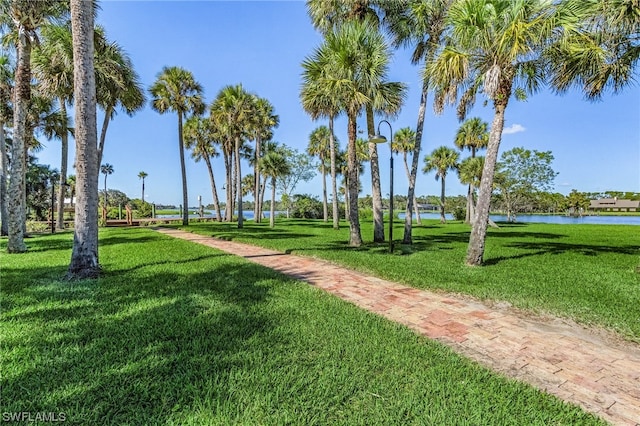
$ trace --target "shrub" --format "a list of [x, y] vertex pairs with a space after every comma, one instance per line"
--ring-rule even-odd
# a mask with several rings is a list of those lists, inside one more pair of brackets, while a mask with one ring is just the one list
[[456, 207], [455, 207], [452, 213], [455, 220], [462, 221], [466, 220], [466, 209], [462, 207], [458, 206]]

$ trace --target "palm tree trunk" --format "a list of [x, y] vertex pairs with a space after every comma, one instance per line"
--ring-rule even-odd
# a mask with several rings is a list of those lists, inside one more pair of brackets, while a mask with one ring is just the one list
[[472, 192], [473, 188], [471, 184], [468, 185], [467, 199], [466, 206], [465, 223], [471, 223], [472, 219], [472, 206], [473, 202], [472, 197]]
[[263, 182], [265, 182], [261, 185], [260, 194], [260, 205], [259, 214], [262, 220], [263, 212], [264, 198], [266, 191], [266, 184], [268, 177], [267, 175], [263, 176]]
[[501, 136], [504, 126], [504, 116], [507, 104], [506, 101], [502, 103], [496, 103], [494, 117], [491, 128], [480, 187], [476, 209], [476, 219], [473, 224], [470, 237], [466, 260], [466, 264], [472, 266], [478, 266], [482, 264], [485, 245], [486, 233], [488, 224], [490, 204], [494, 176]]
[[[414, 194], [413, 203], [413, 212], [415, 213], [416, 217], [417, 224], [420, 225], [422, 224], [421, 218], [419, 213], [418, 204]], [[407, 160], [407, 154], [405, 151], [403, 154], [403, 160], [405, 168], [405, 170], [408, 181], [410, 181], [410, 173]], [[407, 208], [405, 214], [411, 217], [411, 209], [409, 209], [409, 204], [407, 201]]]
[[276, 184], [276, 178], [272, 176], [272, 181], [271, 185], [272, 189], [271, 195], [270, 210], [270, 220], [269, 218], [270, 227], [273, 228], [275, 224], [275, 206]]
[[183, 226], [187, 226], [189, 222], [189, 212], [187, 187], [186, 168], [184, 154], [183, 129], [183, 119], [182, 112], [178, 112], [178, 118], [179, 148], [181, 171], [182, 177], [183, 199], [183, 216], [182, 220]]
[[324, 222], [328, 222], [328, 204], [327, 195], [326, 174], [326, 170], [323, 157], [322, 159], [321, 157], [321, 165], [322, 183], [323, 205], [323, 218]]
[[256, 138], [256, 145], [254, 161], [254, 219], [255, 223], [260, 223], [261, 220], [260, 215], [259, 197], [260, 187], [260, 180], [259, 165], [261, 146], [261, 139], [258, 135]]
[[440, 222], [444, 224], [445, 222], [446, 224], [445, 209], [445, 203], [446, 199], [445, 194], [445, 177], [443, 174], [441, 177], [441, 187], [440, 208], [441, 206], [440, 213]]
[[[409, 181], [407, 199], [407, 212], [412, 210], [415, 197], [415, 186], [416, 182], [419, 158], [421, 150], [421, 145], [425, 116], [428, 90], [429, 90], [428, 82], [425, 78], [423, 84], [416, 128], [416, 133], [414, 150], [412, 158], [412, 164]], [[410, 215], [405, 215], [405, 220], [403, 240], [403, 244], [412, 244], [412, 221]]]
[[23, 199], [25, 192], [25, 157], [27, 130], [26, 124], [28, 105], [31, 92], [30, 88], [31, 76], [30, 62], [31, 52], [31, 44], [23, 29], [19, 28], [18, 40], [17, 65], [15, 76], [15, 85], [13, 137], [10, 174], [8, 194], [9, 216], [7, 252], [12, 253], [26, 252], [27, 248], [24, 242], [25, 214], [25, 206]]
[[56, 226], [58, 230], [64, 230], [64, 203], [67, 174], [68, 160], [68, 136], [66, 120], [67, 116], [66, 103], [61, 97], [59, 100], [60, 106], [60, 111], [65, 123], [65, 128], [60, 136], [61, 136], [61, 157], [60, 176], [58, 192], [58, 200]]
[[333, 116], [329, 116], [330, 146], [330, 150], [332, 191], [333, 201], [332, 199], [333, 213], [333, 229], [339, 229], [339, 217], [338, 198], [336, 168], [336, 155], [334, 135], [334, 128]]
[[94, 45], [93, 3], [82, 0], [71, 0], [71, 13], [74, 59], [74, 78], [76, 163], [76, 193], [77, 197], [75, 211], [74, 240], [70, 264], [68, 270], [67, 277], [75, 279], [94, 278], [99, 275], [100, 267], [98, 261], [98, 180], [99, 172], [97, 152], [96, 107], [96, 93], [93, 49]]
[[212, 191], [213, 200], [214, 204], [214, 208], [216, 212], [216, 218], [219, 223], [222, 217], [219, 202], [215, 181], [214, 175], [211, 163], [210, 157], [207, 155], [203, 156], [203, 157], [208, 170]]
[[359, 166], [357, 158], [356, 145], [356, 140], [357, 126], [355, 113], [350, 113], [348, 119], [348, 137], [349, 141], [348, 152], [348, 169], [349, 181], [348, 185], [349, 201], [350, 240], [349, 245], [353, 247], [358, 247], [362, 245], [362, 240], [359, 222], [358, 201], [358, 174]]
[[241, 182], [241, 173], [240, 150], [240, 144], [241, 142], [239, 137], [236, 137], [235, 143], [235, 147], [236, 177], [237, 205], [238, 213], [238, 229], [243, 228], [243, 204]]
[[98, 168], [101, 165], [103, 156], [103, 151], [106, 138], [107, 129], [110, 122], [110, 118], [114, 108], [111, 104], [105, 110], [105, 114], [101, 131], [98, 147]]
[[143, 176], [142, 181], [142, 196], [141, 194], [142, 200], [143, 205], [145, 201], [144, 202], [145, 196], [144, 198], [145, 186], [145, 179]]
[[223, 152], [226, 174], [225, 172], [226, 191], [225, 218], [225, 222], [230, 222], [231, 220], [233, 210], [232, 209], [232, 200], [231, 196], [232, 178], [232, 174], [231, 159], [229, 154], [226, 150]]
[[7, 183], [6, 179], [8, 160], [6, 153], [6, 149], [4, 127], [4, 122], [0, 120], [0, 236], [4, 236], [8, 235], [8, 221], [7, 198]]
[[[369, 143], [369, 150], [371, 174], [371, 180], [372, 200], [374, 233], [373, 238], [374, 242], [385, 242], [383, 212], [380, 177], [380, 172], [377, 143]], [[366, 109], [367, 127], [368, 135], [372, 135], [376, 134], [373, 112], [372, 107], [367, 105]]]

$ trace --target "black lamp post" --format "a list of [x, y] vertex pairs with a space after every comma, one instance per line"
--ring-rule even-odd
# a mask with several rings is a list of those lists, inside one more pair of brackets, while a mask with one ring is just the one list
[[382, 120], [378, 125], [378, 134], [370, 137], [369, 141], [375, 143], [387, 143], [387, 138], [381, 134], [380, 129], [380, 124], [385, 123], [389, 126], [390, 130], [390, 200], [390, 204], [389, 208], [390, 212], [389, 227], [389, 253], [393, 253], [393, 221], [394, 217], [393, 215], [394, 185], [393, 180], [394, 176], [393, 157], [393, 133], [391, 124], [386, 120]]

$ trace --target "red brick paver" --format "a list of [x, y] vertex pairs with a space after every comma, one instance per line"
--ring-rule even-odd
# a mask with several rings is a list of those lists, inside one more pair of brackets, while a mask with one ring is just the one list
[[640, 346], [617, 342], [605, 335], [601, 335], [564, 321], [535, 319], [506, 308], [492, 308], [478, 301], [452, 295], [445, 295], [404, 286], [378, 278], [368, 276], [321, 260], [288, 254], [245, 244], [202, 236], [174, 229], [158, 228], [159, 232], [205, 245], [236, 255], [309, 283], [356, 305], [407, 326], [419, 333], [440, 342], [494, 370], [531, 384], [562, 399], [576, 404], [613, 424], [640, 426]]

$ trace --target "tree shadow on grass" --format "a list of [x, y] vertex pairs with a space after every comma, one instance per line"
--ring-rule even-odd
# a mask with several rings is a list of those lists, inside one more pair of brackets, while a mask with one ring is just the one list
[[[159, 273], [149, 277], [130, 274], [126, 280], [116, 277], [73, 283], [59, 283], [57, 291], [49, 287], [29, 289], [36, 300], [18, 311], [5, 312], [4, 320], [20, 324], [24, 334], [17, 329], [4, 339], [3, 350], [14, 354], [13, 364], [2, 378], [3, 411], [64, 412], [67, 418], [65, 424], [124, 424], [167, 423], [175, 410], [182, 410], [198, 399], [214, 398], [221, 403], [234, 398], [232, 386], [222, 385], [203, 389], [203, 383], [232, 383], [234, 374], [249, 374], [258, 365], [246, 347], [247, 340], [258, 340], [265, 348], [284, 342], [288, 337], [272, 332], [279, 319], [263, 308], [270, 300], [270, 280], [282, 276], [261, 266], [241, 261], [219, 262], [208, 271], [195, 273]], [[216, 395], [202, 395], [215, 389]]]
[[502, 256], [486, 259], [483, 263], [488, 266], [497, 264], [503, 261], [550, 254], [555, 255], [559, 255], [567, 253], [575, 253], [590, 257], [611, 253], [615, 254], [632, 255], [636, 256], [640, 255], [640, 246], [629, 245], [621, 246], [600, 245], [586, 244], [574, 244], [554, 242], [515, 242], [507, 245], [508, 247], [525, 250], [529, 250], [528, 252], [516, 254], [512, 256]]

